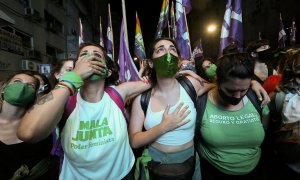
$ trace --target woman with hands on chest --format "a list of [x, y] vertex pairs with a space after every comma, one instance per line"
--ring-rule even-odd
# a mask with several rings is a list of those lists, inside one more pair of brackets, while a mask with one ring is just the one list
[[[159, 162], [162, 164], [184, 164], [191, 159], [194, 159], [194, 164], [192, 164], [185, 178], [201, 179], [199, 158], [194, 149], [194, 139], [196, 116], [196, 110], [193, 101], [187, 92], [176, 79], [176, 75], [178, 68], [180, 53], [176, 43], [172, 39], [166, 38], [160, 38], [155, 40], [151, 45], [148, 57], [152, 57], [148, 60], [149, 66], [144, 69], [152, 83], [151, 96], [145, 112], [141, 104], [142, 99], [140, 94], [133, 102], [129, 129], [130, 143], [133, 148], [139, 148], [148, 145], [148, 151], [153, 161]], [[203, 83], [204, 80], [189, 70], [180, 72], [191, 76], [185, 77], [190, 81], [198, 97], [216, 85], [209, 83]], [[268, 101], [268, 97], [261, 86], [256, 83], [251, 83], [255, 85], [256, 92], [259, 96], [264, 95], [264, 103]], [[150, 167], [150, 177], [159, 177], [153, 172]], [[175, 171], [172, 177], [176, 176]]]

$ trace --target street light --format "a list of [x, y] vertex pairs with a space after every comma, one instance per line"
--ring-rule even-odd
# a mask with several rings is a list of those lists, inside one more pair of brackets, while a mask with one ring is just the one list
[[216, 30], [216, 25], [214, 24], [210, 24], [209, 26], [208, 24], [207, 31], [209, 33], [214, 33]]

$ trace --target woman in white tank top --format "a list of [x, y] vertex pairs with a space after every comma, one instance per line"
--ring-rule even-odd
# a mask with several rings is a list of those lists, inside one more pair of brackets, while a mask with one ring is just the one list
[[[129, 128], [130, 141], [132, 148], [138, 148], [149, 144], [149, 151], [150, 155], [154, 161], [158, 161], [164, 164], [182, 163], [194, 155], [194, 143], [193, 141], [196, 116], [196, 111], [192, 100], [184, 89], [176, 79], [175, 77], [178, 70], [179, 60], [180, 55], [176, 44], [172, 39], [162, 38], [156, 40], [152, 43], [150, 55], [149, 65], [148, 69], [153, 72], [149, 76], [152, 82], [153, 86], [149, 103], [146, 114], [145, 115], [141, 107], [140, 100], [141, 96], [138, 96], [133, 103]], [[198, 96], [214, 85], [206, 84], [201, 87], [200, 81], [188, 75], [188, 80], [193, 84]], [[194, 174], [194, 178], [200, 179], [199, 157], [195, 160], [197, 161]], [[144, 126], [147, 131], [142, 131]]]
[[[129, 130], [130, 141], [132, 148], [139, 148], [145, 146], [149, 146], [148, 151], [153, 161], [157, 161], [163, 164], [174, 164], [183, 163], [191, 157], [195, 155], [193, 138], [195, 129], [196, 111], [192, 100], [178, 82], [175, 77], [178, 69], [180, 54], [176, 43], [172, 39], [166, 38], [159, 38], [154, 41], [150, 47], [150, 52], [148, 57], [151, 57], [149, 61], [149, 65], [145, 71], [149, 73], [149, 78], [152, 82], [153, 87], [151, 91], [150, 101], [145, 115], [141, 106], [141, 94], [133, 102]], [[187, 78], [192, 84], [198, 96], [215, 86], [207, 83], [202, 84], [203, 79], [196, 75], [189, 72]], [[196, 154], [196, 161], [193, 179], [201, 179], [199, 158]], [[151, 178], [158, 177], [150, 171]], [[257, 86], [256, 89], [262, 90], [262, 86]], [[264, 97], [268, 97], [266, 93], [264, 91]], [[144, 127], [147, 131], [142, 131]]]

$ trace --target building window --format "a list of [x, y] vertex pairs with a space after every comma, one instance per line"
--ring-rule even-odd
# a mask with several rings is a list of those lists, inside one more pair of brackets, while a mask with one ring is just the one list
[[11, 33], [14, 33], [14, 28], [13, 28], [9, 26], [5, 26], [1, 28]]
[[56, 6], [63, 6], [63, 0], [52, 0]]
[[16, 30], [15, 29], [15, 34], [20, 37], [21, 37], [22, 41], [22, 46], [27, 48], [29, 49], [33, 49], [33, 41], [32, 37], [20, 31]]
[[21, 4], [25, 7], [31, 7], [31, 0], [20, 0]]
[[49, 63], [54, 63], [58, 60], [56, 59], [63, 59], [65, 56], [65, 52], [62, 50], [56, 48], [50, 45], [46, 45], [46, 53], [49, 58], [47, 58], [51, 60], [50, 61]]
[[0, 29], [0, 48], [7, 51], [23, 55], [24, 53], [24, 49], [33, 49], [32, 36], [29, 35], [14, 28], [10, 26], [5, 26], [1, 28]]
[[65, 32], [63, 31], [64, 27], [63, 29], [63, 25], [60, 21], [59, 22], [56, 18], [46, 11], [44, 11], [45, 19], [47, 26], [47, 30], [48, 30], [55, 33], [61, 33]]

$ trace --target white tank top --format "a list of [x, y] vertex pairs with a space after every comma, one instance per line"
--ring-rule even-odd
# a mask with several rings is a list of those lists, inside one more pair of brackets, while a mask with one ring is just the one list
[[112, 180], [121, 179], [129, 173], [134, 164], [134, 157], [129, 141], [126, 122], [120, 109], [106, 92], [103, 97], [99, 102], [91, 103], [84, 101], [78, 92], [77, 98], [76, 107], [69, 117], [62, 132], [62, 146], [65, 154], [60, 179], [100, 179], [110, 179]]
[[[184, 104], [183, 108], [186, 105], [188, 105], [191, 112], [184, 120], [191, 118], [191, 121], [184, 125], [166, 133], [159, 137], [156, 141], [158, 143], [165, 145], [175, 146], [180, 145], [187, 143], [193, 139], [194, 135], [195, 128], [196, 114], [196, 110], [194, 106], [194, 104], [190, 97], [182, 86], [180, 84], [180, 97], [178, 102], [174, 105], [170, 107], [170, 109], [169, 113], [173, 112], [180, 103], [183, 102]], [[144, 126], [146, 130], [150, 129], [155, 126], [161, 123], [164, 110], [157, 112], [153, 112], [151, 109], [151, 97], [149, 103], [147, 110], [146, 117], [144, 122]]]

